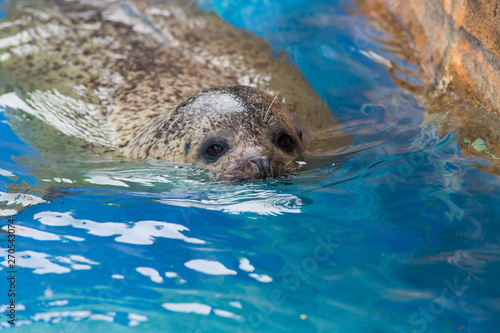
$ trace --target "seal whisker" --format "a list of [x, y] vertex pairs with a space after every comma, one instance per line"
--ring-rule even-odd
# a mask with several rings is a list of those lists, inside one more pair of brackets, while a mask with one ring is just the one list
[[270, 110], [273, 104], [277, 98], [280, 92], [279, 90], [278, 92], [272, 101], [268, 108], [262, 121], [265, 125], [266, 124], [266, 120]]
[[[288, 171], [287, 166], [292, 162], [290, 159], [290, 161], [286, 163], [283, 167], [283, 171], [286, 171], [284, 172]], [[290, 165], [289, 169], [293, 169], [292, 165], [291, 167]]]
[[225, 124], [229, 130], [231, 127], [229, 120], [230, 119], [225, 118], [224, 120], [225, 122]]
[[279, 111], [275, 113], [269, 120], [270, 123], [271, 121], [271, 120], [275, 118], [279, 113]]
[[288, 161], [290, 162], [286, 163], [282, 170], [284, 174], [285, 172], [286, 174], [290, 173], [291, 174], [296, 172], [297, 169], [292, 165], [289, 164], [293, 161]]

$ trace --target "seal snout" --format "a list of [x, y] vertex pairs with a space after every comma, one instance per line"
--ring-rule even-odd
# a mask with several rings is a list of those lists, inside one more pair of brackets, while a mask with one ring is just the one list
[[250, 159], [250, 162], [254, 164], [258, 167], [259, 177], [257, 178], [263, 179], [270, 178], [274, 177], [273, 172], [273, 168], [271, 164], [271, 158], [266, 156], [267, 157], [258, 157]]

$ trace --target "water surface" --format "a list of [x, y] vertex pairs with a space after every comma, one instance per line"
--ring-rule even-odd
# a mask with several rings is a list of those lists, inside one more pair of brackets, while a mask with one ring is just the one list
[[[81, 152], [49, 153], [23, 141], [13, 131], [13, 125], [4, 108], [0, 115], [0, 212], [2, 227], [13, 217], [17, 227], [17, 318], [15, 330], [22, 332], [87, 332], [91, 330], [123, 332], [495, 332], [500, 325], [499, 204], [500, 183], [498, 177], [478, 170], [477, 165], [488, 165], [489, 161], [461, 154], [455, 133], [439, 136], [436, 126], [425, 122], [425, 111], [411, 95], [396, 86], [383, 66], [384, 59], [399, 60], [371, 37], [380, 37], [364, 18], [353, 13], [351, 1], [199, 1], [202, 9], [215, 11], [230, 23], [265, 37], [275, 53], [286, 52], [345, 126], [344, 131], [353, 134], [353, 145], [348, 154], [321, 159], [309, 159], [298, 178], [234, 185], [213, 184], [196, 168], [152, 161], [122, 162], [106, 155], [89, 156]], [[6, 319], [7, 263], [2, 261], [0, 292], [1, 328], [12, 329]], [[5, 257], [8, 242], [3, 232], [0, 250]]]

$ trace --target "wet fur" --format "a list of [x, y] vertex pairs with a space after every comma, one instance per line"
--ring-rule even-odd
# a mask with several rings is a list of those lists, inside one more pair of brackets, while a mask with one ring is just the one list
[[[181, 158], [188, 148], [196, 145], [199, 136], [191, 135], [203, 131], [193, 116], [174, 123], [165, 122], [179, 103], [195, 93], [215, 86], [241, 84], [253, 86], [277, 96], [280, 101], [286, 103], [313, 132], [326, 130], [337, 124], [330, 111], [296, 68], [288, 62], [283, 54], [275, 58], [266, 42], [261, 38], [226, 23], [213, 13], [205, 13], [185, 1], [160, 6], [151, 1], [132, 1], [111, 5], [92, 6], [83, 4], [46, 1], [18, 1], [11, 4], [7, 21], [20, 22], [1, 30], [3, 37], [32, 30], [34, 38], [26, 43], [33, 49], [28, 52], [16, 52], [13, 47], [1, 50], [9, 54], [9, 59], [3, 62], [1, 72], [9, 81], [8, 89], [14, 90], [36, 109], [37, 105], [33, 100], [34, 93], [60, 94], [94, 105], [101, 111], [97, 114], [86, 114], [81, 109], [65, 115], [84, 131], [93, 128], [92, 136], [98, 137], [116, 147], [126, 156], [133, 158], [163, 158], [175, 161], [192, 162], [187, 158]], [[264, 123], [256, 118], [247, 120], [253, 129], [277, 121], [276, 115], [270, 114]], [[215, 128], [230, 125], [231, 119], [223, 118], [220, 122], [209, 124]], [[124, 20], [117, 20], [115, 15], [121, 11], [134, 12]], [[150, 128], [161, 123], [165, 131], [153, 135]], [[44, 120], [43, 112], [58, 112], [49, 108], [34, 115]], [[264, 111], [269, 104], [269, 97], [265, 97]], [[46, 140], [53, 140], [50, 133], [44, 133]], [[251, 94], [247, 94], [248, 103], [253, 103]], [[45, 28], [44, 34], [35, 32]]]

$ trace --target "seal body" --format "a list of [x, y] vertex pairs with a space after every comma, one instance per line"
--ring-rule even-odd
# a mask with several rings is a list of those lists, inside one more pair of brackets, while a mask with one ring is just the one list
[[[283, 54], [275, 57], [263, 39], [226, 23], [213, 13], [206, 13], [187, 1], [159, 4], [153, 1], [90, 2], [37, 0], [33, 1], [13, 1], [7, 15], [8, 24], [0, 28], [1, 35], [23, 35], [1, 50], [1, 74], [9, 80], [9, 94], [14, 94], [30, 107], [22, 109], [69, 136], [76, 136], [95, 146], [104, 144], [111, 150], [113, 146], [127, 158], [153, 158], [201, 165], [209, 170], [219, 179], [248, 179], [286, 176], [295, 171], [295, 160], [307, 152], [315, 131], [325, 131], [338, 125], [330, 110], [296, 68], [291, 65]], [[35, 145], [43, 141], [60, 149], [62, 140], [52, 132], [36, 133]], [[26, 131], [21, 135], [28, 136], [35, 132]]]

